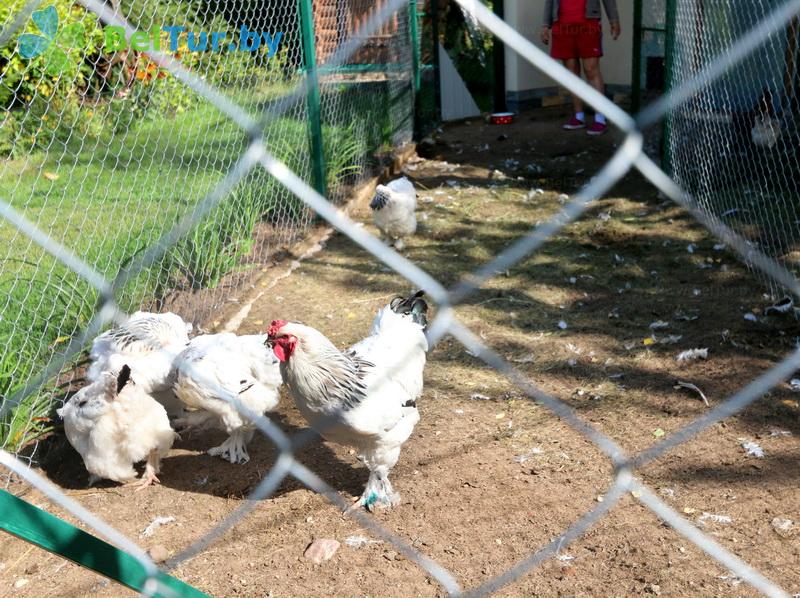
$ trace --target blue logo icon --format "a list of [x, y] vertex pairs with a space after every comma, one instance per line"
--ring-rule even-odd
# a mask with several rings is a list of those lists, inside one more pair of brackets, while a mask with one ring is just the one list
[[32, 59], [43, 55], [45, 63], [45, 69], [48, 74], [57, 75], [63, 72], [69, 64], [68, 51], [72, 49], [79, 48], [85, 44], [83, 23], [72, 23], [59, 30], [59, 16], [54, 6], [50, 6], [44, 9], [32, 13], [32, 20], [42, 35], [25, 33], [19, 36], [18, 45], [20, 55], [24, 58]]

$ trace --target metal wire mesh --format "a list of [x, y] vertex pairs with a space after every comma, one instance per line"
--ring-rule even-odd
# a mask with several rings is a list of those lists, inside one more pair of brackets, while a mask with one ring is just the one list
[[[667, 120], [668, 142], [666, 150], [674, 179], [697, 199], [705, 211], [716, 216], [744, 235], [753, 246], [794, 268], [791, 253], [797, 234], [798, 215], [796, 199], [799, 185], [798, 128], [800, 73], [796, 67], [800, 58], [798, 20], [794, 18], [782, 23], [780, 34], [773, 35], [745, 59], [728, 69], [725, 74], [670, 114]], [[677, 87], [713, 61], [750, 28], [754, 19], [762, 19], [772, 10], [769, 3], [753, 1], [735, 8], [727, 4], [701, 5], [678, 1], [672, 16], [675, 33], [672, 54], [671, 85]], [[786, 292], [765, 277], [773, 296], [780, 298]]]
[[[25, 378], [24, 388], [4, 392], [3, 418], [35, 392], [78, 354], [88, 341], [124, 307], [137, 304], [131, 286], [143, 292], [151, 267], [161, 268], [171, 249], [187, 241], [199, 225], [219, 226], [219, 211], [236, 199], [240, 186], [251, 178], [286, 191], [287, 202], [293, 197], [415, 285], [426, 290], [440, 308], [427, 333], [433, 345], [448, 333], [460, 341], [470, 352], [507, 377], [531, 399], [543, 405], [601, 449], [614, 464], [614, 475], [604, 500], [555, 539], [513, 567], [475, 588], [463, 591], [451, 573], [369, 517], [354, 512], [357, 520], [429, 573], [451, 595], [483, 596], [522, 576], [574, 540], [618, 504], [620, 498], [628, 491], [669, 525], [759, 591], [770, 596], [786, 596], [785, 592], [668, 507], [634, 476], [636, 471], [715, 423], [744, 409], [800, 366], [799, 349], [725, 401], [668, 438], [637, 455], [627, 455], [615, 441], [586, 423], [565, 403], [538, 388], [454, 317], [454, 308], [485, 281], [533, 252], [565, 225], [579, 217], [591, 203], [634, 167], [660, 190], [683, 207], [766, 278], [797, 296], [800, 286], [790, 272], [716, 217], [705, 205], [670, 178], [643, 153], [642, 130], [667, 115], [678, 115], [765, 43], [769, 44], [800, 11], [800, 0], [786, 2], [772, 12], [764, 10], [762, 19], [721, 51], [719, 58], [697, 66], [686, 80], [634, 118], [565, 70], [475, 0], [457, 0], [478, 22], [532, 64], [603, 113], [628, 137], [601, 171], [554, 218], [537, 227], [449, 291], [413, 263], [391, 250], [343, 215], [308, 183], [309, 173], [280, 154], [281, 141], [292, 138], [287, 132], [270, 138], [291, 105], [309, 89], [309, 80], [303, 77], [287, 95], [267, 106], [246, 81], [227, 85], [215, 79], [210, 66], [186, 68], [159, 53], [147, 52], [149, 59], [222, 112], [199, 140], [182, 138], [179, 117], [167, 133], [162, 129], [151, 133], [123, 132], [169, 144], [154, 156], [130, 156], [103, 146], [98, 153], [109, 158], [93, 176], [71, 169], [65, 177], [91, 189], [113, 205], [108, 218], [118, 218], [133, 198], [121, 179], [102, 179], [121, 164], [135, 169], [150, 160], [165, 167], [160, 190], [174, 188], [173, 174], [204, 199], [187, 204], [174, 226], [163, 222], [152, 230], [127, 225], [112, 238], [145, 243], [144, 248], [125, 264], [103, 262], [100, 249], [80, 238], [80, 231], [90, 226], [83, 211], [69, 227], [52, 212], [31, 210], [30, 202], [41, 196], [17, 183], [2, 197], [3, 235], [24, 244], [26, 259], [37, 272], [47, 272], [49, 281], [71, 289], [70, 300], [87, 302], [83, 319], [64, 332], [72, 337], [59, 343], [67, 346], [31, 349], [51, 356], [43, 373], [13, 371], [15, 379]], [[247, 501], [216, 528], [167, 564], [172, 567], [202, 550], [254, 508], [255, 500], [269, 496], [288, 475], [344, 507], [343, 499], [318, 476], [293, 458], [299, 440], [290, 438], [268, 419], [238, 406], [279, 450], [278, 460]], [[155, 565], [142, 550], [69, 498], [9, 451], [0, 451], [0, 464], [26, 480], [92, 528], [127, 550], [143, 564], [152, 581], [144, 593], [169, 592], [157, 585]], [[320, 63], [328, 67], [347, 64], [365, 38], [393, 29], [408, 5], [402, 0], [381, 3], [357, 29], [359, 35], [338, 37], [336, 49]], [[81, 4], [107, 22], [123, 26], [126, 19], [146, 19], [142, 11], [117, 12], [96, 0], [82, 0]], [[217, 139], [216, 152], [176, 161], [190, 172], [173, 173], [169, 166], [180, 155], [173, 142], [178, 139], [192, 150], [211, 138]], [[92, 143], [87, 135], [73, 132], [66, 140], [47, 138], [45, 147], [58, 154], [58, 165], [76, 159], [69, 142], [73, 134], [82, 143]], [[204, 163], [216, 164], [221, 180], [198, 181], [193, 169]], [[42, 292], [30, 284], [20, 285], [14, 309], [2, 312], [16, 316], [23, 300]], [[326, 101], [325, 115], [334, 123], [345, 99], [333, 96]], [[24, 325], [44, 327], [62, 316], [52, 311], [47, 317]], [[240, 137], [237, 143], [216, 137], [224, 130]], [[159, 209], [167, 211], [174, 204], [161, 200]], [[10, 270], [15, 279], [26, 279], [18, 270]], [[12, 15], [5, 23], [25, 23]], [[92, 225], [103, 229], [103, 220], [93, 220]], [[53, 308], [42, 300], [36, 309]], [[265, 107], [268, 118], [255, 118]], [[10, 204], [23, 197], [18, 210]], [[68, 194], [61, 193], [59, 202], [68, 201]], [[23, 7], [30, 13], [35, 1]], [[405, 139], [402, 134], [392, 140], [396, 143]], [[56, 116], [67, 117], [65, 107]]]

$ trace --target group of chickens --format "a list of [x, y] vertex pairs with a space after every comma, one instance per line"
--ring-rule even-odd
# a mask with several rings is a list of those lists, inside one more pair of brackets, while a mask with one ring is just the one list
[[[93, 482], [101, 478], [130, 483], [138, 477], [133, 465], [145, 460], [140, 489], [157, 482], [161, 459], [168, 453], [177, 435], [175, 430], [221, 428], [228, 434], [227, 440], [207, 452], [238, 464], [249, 461], [247, 446], [254, 434], [258, 418], [278, 407], [280, 384], [285, 384], [309, 425], [327, 440], [355, 448], [370, 472], [365, 491], [352, 508], [396, 505], [400, 499], [387, 477], [419, 418], [416, 402], [421, 394], [428, 346], [425, 334], [428, 308], [421, 290], [406, 297], [397, 296], [375, 316], [368, 337], [342, 352], [316, 328], [276, 319], [264, 334], [240, 335], [229, 333], [199, 335], [190, 339], [192, 326], [173, 313], [135, 312], [124, 324], [94, 339], [87, 376], [89, 383], [58, 409], [69, 442], [80, 453]], [[413, 218], [416, 200], [413, 185], [405, 178], [379, 187], [371, 205], [383, 234], [397, 246], [417, 228], [408, 221], [408, 210]], [[404, 202], [410, 192], [413, 203]]]

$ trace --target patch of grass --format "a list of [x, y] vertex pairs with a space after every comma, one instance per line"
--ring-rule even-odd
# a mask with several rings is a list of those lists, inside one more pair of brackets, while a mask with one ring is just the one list
[[[0, 397], [13, 397], [55, 355], [63, 348], [77, 330], [88, 322], [94, 307], [95, 293], [76, 276], [60, 265], [42, 256], [39, 262], [10, 259], [3, 263], [0, 290], [5, 298], [0, 323], [0, 342], [5, 350], [0, 355]], [[56, 389], [46, 386], [42, 391], [33, 394], [0, 420], [0, 447], [15, 452], [50, 430], [50, 411]], [[50, 266], [49, 278], [45, 280], [42, 275], [43, 266]]]
[[[201, 105], [172, 118], [130, 121], [130, 127], [105, 131], [97, 140], [66, 135], [58, 138], [48, 152], [0, 162], [0, 196], [109, 279], [165, 233], [181, 217], [192, 210], [229, 171], [247, 144], [247, 136], [212, 106]], [[0, 220], [0, 243], [8, 249], [0, 277], [0, 287], [7, 298], [0, 319], [0, 342], [4, 343], [0, 363], [0, 400], [13, 395], [90, 319], [97, 298], [89, 286], [9, 225]], [[225, 275], [239, 268], [255, 242], [253, 231], [262, 220], [279, 226], [310, 221], [310, 214], [304, 204], [261, 169], [254, 170], [228, 197], [150, 268], [140, 274], [120, 291], [119, 302], [124, 310], [150, 305], [176, 288], [197, 289], [217, 287]], [[355, 104], [323, 127], [328, 187], [334, 193], [361, 173], [366, 158], [387, 140], [383, 119], [368, 119], [368, 132]], [[45, 386], [0, 422], [0, 445], [13, 452], [48, 431], [53, 388]], [[285, 117], [270, 124], [265, 135], [269, 149], [292, 170], [308, 180], [310, 171], [307, 122]]]

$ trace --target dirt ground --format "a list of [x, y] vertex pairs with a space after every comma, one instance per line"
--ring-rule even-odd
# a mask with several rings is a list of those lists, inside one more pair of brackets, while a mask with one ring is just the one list
[[[456, 311], [460, 319], [537, 384], [570, 404], [585, 420], [633, 452], [658, 442], [708, 410], [695, 392], [674, 388], [677, 380], [695, 383], [714, 406], [788, 353], [800, 331], [795, 320], [760, 315], [768, 301], [756, 279], [682, 211], [661, 200], [641, 178], [630, 174], [580, 220], [547, 243], [541, 251], [495, 277]], [[420, 420], [393, 473], [394, 486], [404, 497], [400, 507], [372, 515], [381, 524], [450, 570], [464, 588], [472, 588], [511, 567], [597, 505], [610, 483], [611, 464], [592, 444], [465, 351], [454, 339], [446, 338], [430, 353]], [[614, 134], [591, 140], [580, 132], [561, 133], [556, 112], [524, 113], [514, 126], [501, 127], [472, 122], [446, 127], [436, 148], [441, 160], [422, 160], [407, 167], [419, 190], [420, 229], [404, 254], [445, 283], [454, 283], [560, 208], [562, 200], [600, 168], [621, 140]], [[800, 401], [785, 383], [741, 414], [713, 427], [644, 469], [640, 477], [666, 501], [720, 543], [792, 593], [800, 591]], [[443, 596], [441, 587], [388, 543], [374, 543], [357, 549], [344, 545], [348, 536], [369, 534], [320, 496], [288, 480], [235, 529], [174, 573], [212, 596]], [[628, 496], [590, 531], [551, 560], [499, 591], [496, 596], [748, 596], [756, 593]], [[231, 465], [202, 452], [222, 439], [219, 433], [179, 441], [163, 464], [162, 485], [140, 493], [115, 485], [86, 489], [87, 476], [76, 453], [46, 467], [46, 474], [74, 498], [146, 548], [159, 544], [175, 555], [238, 507], [275, 461], [276, 451], [264, 437], [253, 440], [247, 465]], [[376, 310], [410, 285], [340, 235], [254, 304], [241, 332], [261, 331], [273, 318], [296, 319], [319, 328], [342, 348], [364, 336]], [[126, 596], [126, 589], [14, 539], [4, 538], [0, 547], [0, 596]], [[298, 451], [299, 458], [348, 498], [360, 493], [368, 475], [348, 449], [317, 440]], [[338, 539], [343, 545], [330, 561], [315, 566], [302, 557], [306, 546], [317, 537]], [[287, 394], [274, 421], [291, 434], [305, 426]], [[708, 359], [679, 363], [675, 355], [690, 348], [708, 348]], [[146, 539], [139, 534], [158, 516], [176, 517]], [[765, 451], [763, 459], [747, 455], [741, 443], [755, 440]], [[772, 525], [775, 518], [793, 520], [794, 528], [780, 534]], [[51, 508], [36, 492], [22, 491], [30, 502]], [[664, 330], [649, 327], [656, 320], [669, 323]], [[368, 209], [355, 214], [368, 223]], [[705, 514], [730, 517], [716, 522]]]

